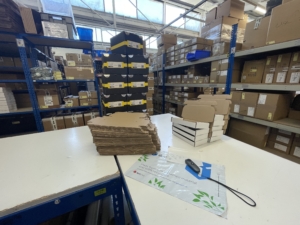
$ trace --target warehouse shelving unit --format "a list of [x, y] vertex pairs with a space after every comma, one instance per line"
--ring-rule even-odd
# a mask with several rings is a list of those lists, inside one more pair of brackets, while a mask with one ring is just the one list
[[[40, 132], [44, 131], [44, 130], [41, 118], [41, 113], [48, 112], [87, 109], [98, 108], [100, 116], [102, 116], [101, 102], [101, 98], [99, 89], [99, 85], [94, 62], [95, 80], [76, 80], [78, 79], [70, 80], [32, 80], [29, 66], [27, 60], [28, 56], [30, 56], [32, 66], [38, 66], [37, 62], [38, 54], [42, 54], [47, 59], [51, 59], [36, 48], [40, 46], [47, 47], [56, 47], [80, 49], [90, 50], [92, 53], [93, 62], [95, 56], [93, 42], [82, 41], [59, 38], [49, 37], [31, 34], [20, 34], [16, 33], [0, 32], [0, 43], [4, 44], [9, 43], [17, 43], [16, 48], [10, 51], [16, 53], [18, 50], [22, 63], [22, 67], [0, 67], [0, 71], [5, 72], [24, 72], [25, 76], [25, 80], [0, 80], [0, 83], [26, 83], [31, 102], [32, 108], [31, 110], [19, 109], [13, 112], [0, 114], [2, 116], [22, 114], [29, 113], [33, 113], [35, 118], [37, 130]], [[34, 89], [34, 83], [68, 83], [71, 82], [94, 82], [98, 98], [98, 105], [89, 106], [67, 107], [61, 108], [40, 109], [39, 107]], [[0, 54], [2, 56], [16, 57], [18, 55], [12, 55], [8, 52], [4, 52]]]
[[[189, 62], [177, 65], [167, 66], [165, 68], [165, 60], [163, 63], [163, 67], [152, 72], [156, 72], [163, 71], [163, 81], [167, 80], [164, 72], [168, 70], [181, 69], [192, 65], [208, 63], [213, 61], [229, 58], [229, 65], [233, 65], [234, 58], [239, 58], [250, 59], [259, 56], [257, 57], [275, 54], [274, 55], [284, 52], [288, 52], [296, 49], [300, 49], [300, 38], [299, 40], [295, 40], [252, 49], [235, 52], [230, 50], [231, 54], [225, 54], [217, 56], [210, 57], [203, 59], [191, 62]], [[238, 83], [231, 83], [231, 76], [230, 76], [232, 69], [228, 68], [227, 84], [223, 83], [212, 83], [192, 84], [194, 83], [184, 84], [164, 83], [157, 86], [162, 88], [169, 87], [189, 87], [218, 88], [226, 88], [225, 93], [230, 95], [230, 88], [234, 88], [242, 90], [249, 90], [272, 91], [300, 91], [300, 84], [266, 84], [262, 83], [258, 84]], [[300, 126], [296, 125], [292, 126], [280, 123], [289, 121], [282, 120], [271, 122], [249, 117], [231, 113], [230, 116], [237, 119], [244, 120], [250, 122], [284, 130], [289, 131], [295, 133], [300, 133]], [[234, 30], [237, 25], [233, 25], [233, 31], [231, 37], [230, 49], [234, 48], [235, 44]], [[184, 104], [171, 100], [165, 100], [166, 102], [170, 102], [174, 104], [180, 105], [184, 105]], [[162, 98], [164, 99], [165, 93], [163, 90], [163, 94]], [[164, 111], [164, 103], [163, 105], [163, 113]], [[165, 59], [165, 53], [163, 58]]]

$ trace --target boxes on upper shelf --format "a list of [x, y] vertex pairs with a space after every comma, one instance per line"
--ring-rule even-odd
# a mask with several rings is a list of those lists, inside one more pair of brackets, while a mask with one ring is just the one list
[[127, 57], [126, 55], [116, 54], [110, 54], [104, 53], [102, 56], [102, 60], [103, 64], [102, 65], [103, 73], [106, 74], [127, 74], [128, 67], [127, 62]]
[[146, 109], [147, 100], [146, 99], [147, 94], [145, 93], [129, 93], [131, 94], [127, 94], [127, 107], [128, 111], [141, 111]]
[[[275, 44], [298, 39], [300, 38], [300, 29], [298, 25], [298, 19], [296, 16], [294, 17], [291, 15], [298, 15], [298, 11], [300, 7], [300, 2], [298, 1], [293, 0], [285, 4], [280, 5], [272, 9], [272, 12], [268, 33], [266, 44]], [[279, 24], [285, 24], [280, 26], [279, 25]]]
[[148, 90], [148, 75], [128, 75], [128, 84], [127, 82], [128, 89], [128, 93], [146, 93]]
[[103, 93], [107, 95], [108, 94], [114, 94], [121, 93], [126, 94], [127, 92], [127, 75], [113, 74], [103, 74], [101, 78], [102, 87], [103, 89]]
[[158, 38], [157, 39], [157, 47], [167, 44], [172, 45], [176, 45], [177, 43], [177, 36], [174, 34], [160, 34], [162, 35]]
[[79, 98], [78, 96], [68, 95], [69, 96], [65, 96], [63, 100], [65, 101], [65, 107], [75, 107], [79, 106]]
[[70, 53], [66, 53], [66, 66], [70, 66], [68, 67], [75, 66], [89, 66], [89, 67], [93, 66], [93, 61], [91, 55], [84, 54]]
[[101, 98], [104, 112], [105, 116], [107, 113], [122, 112], [127, 111], [127, 94], [112, 94], [110, 95], [102, 95]]
[[227, 0], [222, 3], [218, 5], [217, 9], [217, 13], [216, 18], [227, 17], [231, 17], [243, 20], [244, 16], [244, 11], [245, 3], [238, 0]]
[[111, 50], [113, 54], [136, 55], [143, 55], [143, 41], [142, 37], [132, 33], [129, 33], [124, 31], [115, 36], [110, 39], [111, 46]]
[[67, 80], [72, 80], [76, 79], [85, 80], [94, 80], [95, 74], [94, 76], [94, 71], [93, 67], [66, 67], [66, 66], [64, 67], [65, 75]]
[[128, 55], [127, 61], [128, 65], [128, 74], [148, 74], [149, 72], [149, 68], [148, 59], [149, 61], [148, 57], [146, 57], [142, 55]]
[[282, 54], [278, 55], [276, 67], [275, 71], [275, 75], [273, 81], [273, 83], [285, 83], [286, 81], [287, 75], [289, 68], [292, 54], [290, 53], [285, 53], [287, 54]]
[[59, 108], [60, 106], [59, 94], [58, 90], [46, 89], [38, 89], [40, 90], [36, 90], [37, 100], [38, 100], [39, 108], [43, 109], [50, 108]]
[[44, 118], [42, 119], [43, 127], [44, 127], [44, 131], [52, 131], [64, 129], [66, 128], [64, 118], [63, 116], [52, 116], [54, 117]]
[[245, 62], [242, 74], [241, 81], [243, 83], [261, 83], [264, 72], [266, 61], [267, 60], [255, 60], [251, 61], [247, 61]]

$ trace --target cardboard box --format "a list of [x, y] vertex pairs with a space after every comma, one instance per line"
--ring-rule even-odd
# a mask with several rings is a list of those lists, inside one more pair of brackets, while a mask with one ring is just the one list
[[79, 79], [82, 80], [94, 80], [95, 76], [93, 67], [64, 67], [66, 79], [69, 80]]
[[294, 52], [291, 58], [290, 65], [286, 80], [286, 83], [291, 84], [299, 84], [300, 80], [300, 52]]
[[99, 98], [97, 96], [97, 91], [80, 91], [79, 93], [78, 91], [79, 99], [95, 99]]
[[[219, 83], [226, 83], [227, 77], [227, 72], [229, 71], [225, 70], [223, 71], [218, 71], [220, 72], [218, 76], [217, 81]], [[232, 83], [239, 83], [241, 74], [241, 71], [239, 70], [233, 70], [232, 73]]]
[[244, 38], [244, 40], [242, 48], [244, 50], [261, 47], [265, 46], [266, 44], [267, 37], [269, 24], [270, 23], [271, 15], [267, 17], [261, 18], [248, 23], [247, 22]]
[[43, 127], [44, 127], [44, 131], [51, 131], [64, 129], [67, 127], [65, 126], [64, 117], [62, 116], [54, 116], [56, 117], [44, 118], [42, 119]]
[[291, 147], [292, 146], [289, 146], [279, 143], [271, 141], [268, 141], [267, 143], [267, 147], [278, 151], [278, 150], [287, 154], [289, 154]]
[[124, 31], [114, 36], [110, 39], [111, 49], [111, 50], [113, 54], [134, 55], [143, 55], [143, 50], [144, 46], [143, 39], [142, 37], [135, 34]]
[[254, 106], [254, 108], [257, 104], [259, 96], [259, 93], [251, 92], [243, 92], [242, 91], [240, 100], [241, 104], [244, 104], [250, 106]]
[[88, 121], [97, 117], [99, 117], [99, 112], [95, 111], [90, 111], [92, 112], [87, 112], [83, 114], [84, 120], [84, 124], [87, 125]]
[[[216, 56], [226, 54], [228, 54], [230, 49], [230, 43], [228, 42], [219, 42], [221, 43], [216, 43], [213, 45], [212, 52], [212, 56]], [[241, 50], [242, 46], [242, 44], [238, 43], [236, 45], [236, 51], [239, 50]]]
[[[193, 104], [199, 103], [197, 104], [211, 104], [211, 102], [215, 102], [218, 104], [214, 105], [216, 115], [226, 115], [229, 113], [229, 109], [231, 102], [231, 96], [229, 95], [208, 95], [204, 95], [202, 94], [197, 97], [202, 101], [191, 101], [196, 103]], [[191, 102], [189, 101], [187, 101], [187, 104]]]
[[60, 106], [59, 93], [57, 90], [45, 89], [43, 90], [36, 90], [36, 94], [39, 106], [40, 109], [55, 108], [59, 108]]
[[14, 67], [14, 62], [12, 57], [0, 57], [0, 66], [9, 67]]
[[245, 62], [241, 78], [241, 82], [244, 83], [261, 83], [264, 73], [265, 66], [266, 62], [266, 60], [254, 60], [252, 61], [247, 61]]
[[216, 61], [212, 61], [211, 64], [211, 71], [219, 71], [220, 69], [220, 67], [222, 60], [218, 60]]
[[175, 45], [177, 44], [177, 36], [173, 34], [160, 34], [162, 35], [158, 38], [157, 39], [157, 47], [164, 45], [164, 44]]
[[215, 20], [217, 16], [217, 7], [213, 8], [213, 9], [206, 13], [206, 24], [208, 24]]
[[261, 93], [259, 95], [257, 107], [255, 114], [255, 118], [260, 119], [272, 121], [275, 121], [287, 117], [290, 103], [290, 99], [289, 95], [285, 94], [277, 94]]
[[278, 57], [275, 72], [275, 76], [273, 80], [273, 83], [285, 83], [286, 81], [287, 75], [290, 65], [291, 58], [292, 54], [290, 53], [285, 53], [287, 54], [282, 54], [278, 55]]
[[300, 120], [300, 111], [297, 111], [291, 108], [290, 108], [288, 116], [288, 118], [299, 120]]
[[275, 56], [268, 56], [266, 60], [266, 63], [262, 83], [273, 83], [276, 67], [277, 65], [278, 55], [273, 55]]
[[84, 126], [84, 124], [83, 115], [80, 113], [73, 113], [69, 115], [65, 115], [64, 118], [66, 128], [71, 128], [75, 127]]
[[259, 148], [265, 148], [269, 133], [269, 128], [265, 126], [241, 120], [231, 118], [229, 122], [228, 136], [243, 142]]
[[65, 107], [75, 107], [79, 106], [79, 98], [78, 96], [68, 95], [70, 96], [65, 96], [63, 100], [64, 100], [65, 104]]
[[231, 17], [243, 20], [244, 16], [244, 11], [245, 3], [238, 0], [227, 0], [217, 6], [217, 18], [226, 17]]
[[292, 155], [298, 158], [300, 158], [300, 135], [298, 134], [296, 134], [291, 148], [290, 155]]
[[298, 15], [298, 11], [300, 7], [300, 1], [292, 1], [285, 4], [280, 5], [272, 9], [272, 13], [268, 32], [267, 40], [267, 44], [271, 44], [280, 43], [293, 40], [298, 39], [300, 38], [300, 28], [298, 25], [298, 17], [293, 15]]
[[200, 84], [205, 83], [209, 83], [209, 76], [194, 76], [193, 81], [192, 83], [196, 83]]
[[93, 65], [93, 61], [91, 55], [83, 54], [70, 53], [66, 53], [66, 60], [67, 66], [71, 67], [72, 66], [85, 66], [92, 67]]
[[87, 99], [82, 99], [78, 100], [80, 101], [80, 106], [91, 106], [98, 105], [98, 99], [93, 99], [89, 98]]
[[210, 81], [208, 82], [213, 83], [218, 83], [218, 79], [220, 74], [220, 71], [213, 71], [215, 72], [211, 72], [210, 75]]

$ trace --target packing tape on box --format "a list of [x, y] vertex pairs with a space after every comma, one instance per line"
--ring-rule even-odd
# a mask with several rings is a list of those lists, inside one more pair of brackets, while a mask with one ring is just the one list
[[107, 68], [123, 68], [128, 67], [128, 64], [123, 62], [104, 62], [102, 66], [102, 68], [106, 67]]
[[128, 67], [131, 68], [138, 69], [142, 69], [149, 68], [149, 64], [145, 63], [141, 63], [133, 62], [132, 63], [128, 63]]
[[143, 49], [143, 45], [139, 43], [131, 41], [125, 41], [121, 42], [113, 46], [112, 45], [110, 49], [112, 50], [125, 46], [138, 49]]
[[57, 130], [57, 126], [56, 119], [55, 117], [51, 117], [50, 120], [52, 127], [53, 130]]
[[140, 88], [144, 87], [148, 87], [148, 82], [129, 82], [131, 83], [127, 83], [127, 87], [137, 88], [141, 87]]
[[78, 124], [77, 117], [75, 114], [71, 114], [73, 115], [70, 117], [72, 117], [72, 121], [74, 125], [77, 125]]
[[102, 84], [102, 86], [109, 89], [122, 88], [129, 86], [126, 84], [128, 83], [120, 82], [114, 82], [110, 83]]

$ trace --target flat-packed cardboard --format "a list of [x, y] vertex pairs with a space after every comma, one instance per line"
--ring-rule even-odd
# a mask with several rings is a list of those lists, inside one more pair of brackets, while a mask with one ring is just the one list
[[291, 84], [299, 84], [300, 82], [300, 52], [294, 52], [292, 55], [290, 63], [289, 69], [286, 80], [286, 83]]
[[79, 79], [82, 80], [94, 80], [94, 71], [93, 67], [64, 67], [66, 79], [69, 80]]
[[75, 107], [79, 106], [79, 98], [78, 96], [68, 95], [70, 96], [65, 96], [63, 100], [64, 100], [65, 104], [65, 107]]
[[0, 66], [9, 67], [14, 67], [14, 62], [12, 57], [0, 57]]
[[269, 128], [265, 126], [241, 120], [231, 118], [229, 122], [228, 136], [243, 142], [254, 146], [260, 148], [264, 148], [266, 144], [268, 138], [269, 132]]
[[290, 155], [293, 155], [295, 157], [300, 158], [300, 135], [298, 134], [296, 134], [291, 148]]
[[190, 121], [201, 122], [205, 122], [210, 123], [208, 122], [213, 122], [215, 113], [215, 108], [211, 105], [191, 105], [187, 104], [183, 109], [182, 113], [182, 117], [187, 120]]
[[143, 39], [142, 37], [135, 34], [124, 31], [114, 36], [110, 39], [111, 48], [110, 48], [113, 54], [117, 54], [130, 55], [130, 54], [137, 55], [143, 55], [143, 50], [144, 46]]
[[243, 20], [244, 16], [244, 11], [245, 3], [238, 0], [227, 0], [217, 6], [217, 18], [224, 17], [231, 17]]
[[60, 107], [59, 92], [56, 90], [46, 89], [42, 89], [44, 90], [36, 90], [37, 100], [38, 100], [39, 108], [43, 109], [52, 108], [58, 108]]
[[173, 46], [175, 45], [173, 44], [171, 44], [167, 43], [163, 45], [158, 47], [157, 54], [157, 55], [161, 55], [167, 52], [167, 48], [168, 49]]
[[300, 111], [297, 111], [291, 108], [290, 108], [288, 116], [288, 118], [299, 120], [300, 120]]
[[64, 119], [66, 128], [70, 128], [84, 126], [84, 122], [82, 113], [74, 113], [70, 114], [64, 115]]
[[175, 45], [177, 44], [177, 36], [173, 34], [160, 34], [162, 35], [158, 38], [157, 39], [157, 47], [164, 45], [164, 44]]
[[217, 7], [214, 8], [208, 12], [206, 14], [206, 24], [209, 24], [216, 19], [217, 13]]
[[190, 121], [182, 118], [178, 118], [172, 117], [171, 120], [174, 123], [172, 124], [177, 124], [187, 127], [195, 129], [209, 129], [209, 123], [205, 122], [200, 122]]
[[266, 62], [266, 60], [255, 60], [251, 61], [246, 61], [244, 65], [243, 71], [241, 77], [241, 82], [244, 83], [261, 83], [264, 73], [265, 66]]
[[278, 55], [278, 57], [275, 71], [275, 75], [273, 81], [273, 83], [285, 83], [286, 81], [288, 70], [289, 70], [292, 53], [285, 53], [287, 54], [282, 54]]
[[93, 61], [91, 55], [85, 54], [70, 53], [66, 53], [66, 61], [67, 65], [65, 66], [85, 66], [92, 67], [93, 65]]
[[267, 40], [267, 44], [275, 44], [293, 40], [298, 39], [300, 38], [300, 27], [298, 26], [299, 20], [299, 15], [298, 11], [300, 7], [300, 1], [292, 1], [285, 4], [280, 5], [272, 9], [272, 13], [268, 32]]
[[63, 116], [56, 116], [48, 118], [43, 118], [42, 121], [44, 129], [44, 131], [52, 131], [64, 129], [66, 128]]
[[98, 104], [98, 99], [93, 99], [89, 98], [87, 99], [81, 99], [79, 100], [80, 104], [80, 106], [93, 106]]
[[[225, 70], [222, 70], [224, 71], [218, 71], [220, 72], [218, 76], [217, 81], [219, 83], [226, 83], [227, 77], [227, 72], [229, 71]], [[241, 74], [241, 71], [239, 70], [233, 70], [232, 73], [232, 83], [239, 83]]]
[[275, 121], [287, 117], [290, 103], [290, 99], [289, 95], [285, 94], [278, 94], [260, 93], [259, 96], [256, 110], [255, 114], [255, 118], [264, 120]]
[[269, 24], [270, 23], [271, 15], [267, 17], [261, 18], [248, 23], [247, 22], [244, 38], [244, 40], [242, 48], [244, 50], [261, 47], [265, 46], [266, 44], [267, 37]]
[[36, 34], [40, 34], [42, 30], [41, 19], [40, 13], [32, 9], [19, 5], [18, 6], [22, 20], [24, 27], [25, 32], [28, 33]]
[[93, 119], [97, 117], [99, 117], [99, 112], [95, 111], [90, 111], [92, 112], [87, 112], [83, 114], [84, 120], [84, 124], [87, 125], [89, 120]]
[[195, 102], [201, 102], [203, 105], [203, 101], [209, 102], [212, 101], [217, 103], [218, 104], [214, 105], [215, 109], [215, 114], [220, 115], [224, 115], [228, 114], [229, 110], [229, 107], [231, 103], [231, 96], [229, 95], [204, 95], [202, 94], [197, 97], [201, 100]]
[[276, 66], [277, 66], [278, 55], [273, 55], [275, 56], [268, 56], [266, 60], [266, 63], [262, 83], [273, 83], [273, 82], [275, 75]]

